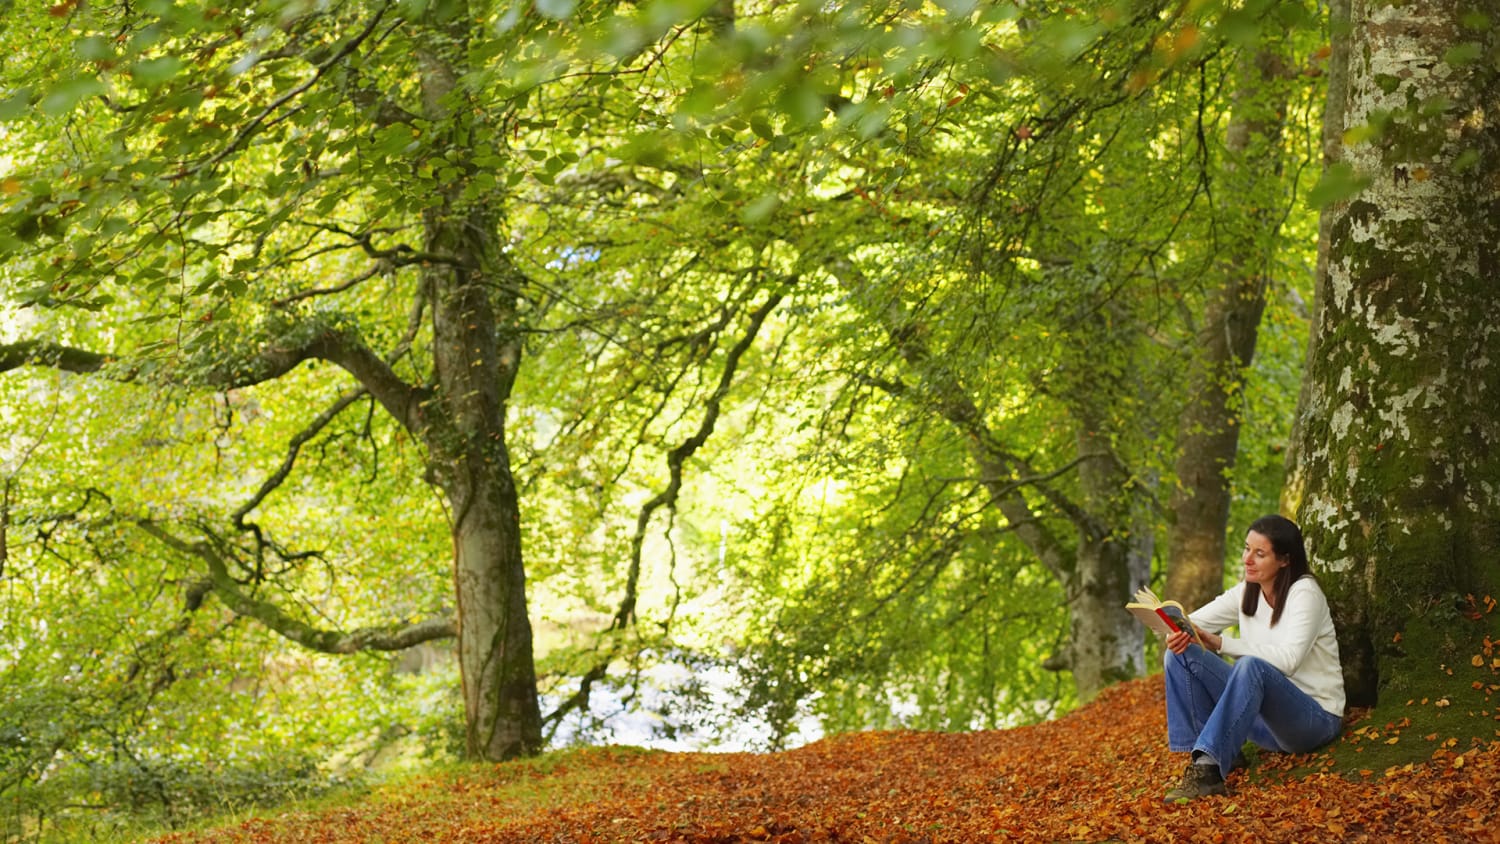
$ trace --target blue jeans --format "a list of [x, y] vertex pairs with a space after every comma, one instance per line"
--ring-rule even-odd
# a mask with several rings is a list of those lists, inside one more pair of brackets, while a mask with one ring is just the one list
[[1244, 742], [1250, 740], [1260, 747], [1279, 752], [1304, 753], [1325, 745], [1340, 734], [1343, 719], [1328, 712], [1269, 663], [1252, 656], [1239, 657], [1233, 664], [1195, 644], [1181, 654], [1166, 653], [1164, 659], [1168, 737], [1171, 751], [1202, 751], [1218, 764], [1222, 775], [1227, 777]]

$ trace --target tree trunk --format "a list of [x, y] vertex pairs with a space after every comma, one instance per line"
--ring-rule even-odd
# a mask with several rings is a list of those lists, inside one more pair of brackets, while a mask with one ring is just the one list
[[1080, 530], [1078, 550], [1072, 576], [1062, 584], [1071, 601], [1071, 667], [1080, 701], [1085, 703], [1109, 685], [1145, 674], [1143, 656], [1146, 629], [1121, 607], [1148, 578], [1150, 569], [1152, 536], [1149, 530], [1135, 531], [1137, 520], [1132, 517], [1134, 489], [1094, 414], [1084, 413], [1084, 427], [1078, 436], [1079, 470], [1085, 508], [1098, 520], [1097, 530]]
[[433, 296], [433, 326], [438, 399], [449, 425], [434, 428], [428, 439], [438, 478], [451, 503], [455, 586], [458, 609], [458, 648], [466, 717], [466, 753], [472, 758], [499, 760], [539, 751], [541, 731], [521, 546], [519, 505], [505, 442], [504, 407], [520, 361], [520, 342], [512, 329], [503, 336], [491, 301], [492, 289], [510, 289], [493, 255], [493, 222], [473, 210], [457, 220], [444, 219], [440, 213], [428, 214], [428, 249], [436, 254], [454, 254], [479, 259], [476, 267], [440, 268], [426, 272]]
[[1079, 702], [1087, 702], [1108, 686], [1145, 674], [1143, 659], [1145, 628], [1121, 607], [1146, 578], [1133, 576], [1132, 563], [1143, 560], [1149, 567], [1149, 557], [1140, 557], [1124, 537], [1114, 534], [1087, 539], [1077, 551], [1077, 574], [1065, 587], [1071, 599], [1071, 641], [1069, 658]]
[[[1372, 180], [1353, 200], [1329, 205], [1327, 276], [1314, 333], [1317, 355], [1309, 359], [1299, 433], [1296, 503], [1316, 569], [1324, 573], [1337, 620], [1350, 704], [1373, 704], [1378, 690], [1400, 679], [1396, 634], [1410, 628], [1404, 645], [1416, 650], [1424, 630], [1443, 630], [1449, 645], [1463, 638], [1464, 615], [1452, 610], [1466, 593], [1484, 594], [1500, 583], [1500, 409], [1500, 306], [1494, 287], [1500, 264], [1500, 141], [1493, 59], [1498, 47], [1494, 27], [1465, 27], [1466, 4], [1451, 0], [1396, 5], [1358, 0], [1352, 4], [1345, 114], [1350, 131], [1374, 124], [1369, 140], [1347, 142], [1342, 154], [1358, 174]], [[1425, 649], [1420, 658], [1429, 666], [1442, 656]]]
[[1240, 61], [1239, 84], [1225, 145], [1228, 159], [1214, 190], [1215, 201], [1226, 203], [1226, 243], [1220, 254], [1218, 284], [1210, 291], [1194, 357], [1190, 363], [1188, 400], [1179, 422], [1174, 484], [1170, 504], [1172, 522], [1165, 593], [1191, 609], [1207, 603], [1222, 590], [1227, 526], [1231, 497], [1229, 474], [1235, 465], [1240, 435], [1239, 386], [1255, 352], [1259, 324], [1266, 302], [1269, 265], [1276, 239], [1281, 173], [1280, 143], [1286, 102], [1282, 48], [1283, 34], [1265, 37], [1261, 49]]
[[[1343, 138], [1347, 125], [1345, 117], [1350, 40], [1347, 34], [1350, 23], [1350, 0], [1329, 0], [1329, 30], [1337, 34], [1332, 38], [1327, 70], [1327, 90], [1324, 107], [1321, 140], [1324, 173], [1344, 161]], [[1299, 390], [1298, 405], [1287, 450], [1285, 478], [1281, 499], [1282, 513], [1295, 513], [1304, 488], [1303, 463], [1300, 457], [1306, 411], [1310, 406], [1311, 378], [1304, 377]], [[1317, 354], [1322, 303], [1327, 299], [1328, 263], [1333, 215], [1330, 210], [1320, 214], [1310, 334], [1304, 364], [1304, 373], [1311, 370], [1313, 360]]]
[[[466, 719], [466, 754], [472, 759], [501, 760], [537, 752], [541, 746], [541, 724], [523, 567], [518, 498], [505, 439], [505, 409], [521, 360], [521, 342], [516, 316], [520, 277], [500, 249], [498, 217], [489, 197], [461, 199], [471, 167], [442, 189], [442, 203], [424, 212], [425, 248], [432, 255], [452, 256], [453, 264], [428, 264], [422, 279], [431, 306], [436, 394], [427, 441], [434, 476], [450, 502], [458, 621], [458, 651]], [[461, 151], [457, 163], [466, 165], [472, 128], [462, 110], [453, 108], [465, 44], [461, 30], [435, 39], [433, 49], [421, 55], [423, 96], [428, 117], [445, 128], [447, 149]]]

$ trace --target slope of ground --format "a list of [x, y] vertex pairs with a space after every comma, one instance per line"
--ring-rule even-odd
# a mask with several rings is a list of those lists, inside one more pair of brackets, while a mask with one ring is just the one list
[[[1014, 730], [957, 734], [877, 732], [844, 735], [778, 754], [676, 754], [615, 748], [576, 751], [509, 765], [477, 767], [385, 790], [357, 806], [248, 821], [235, 826], [158, 838], [156, 844], [362, 842], [534, 842], [542, 844], [605, 842], [727, 842], [1242, 841], [1500, 841], [1500, 746], [1489, 711], [1469, 713], [1488, 738], [1411, 734], [1411, 718], [1388, 724], [1352, 723], [1341, 741], [1324, 752], [1299, 756], [1261, 754], [1252, 771], [1233, 774], [1230, 794], [1181, 805], [1164, 804], [1161, 795], [1178, 777], [1186, 756], [1165, 751], [1162, 683], [1159, 674], [1110, 689], [1093, 703], [1057, 721]], [[1401, 742], [1409, 762], [1378, 768], [1358, 767]]]

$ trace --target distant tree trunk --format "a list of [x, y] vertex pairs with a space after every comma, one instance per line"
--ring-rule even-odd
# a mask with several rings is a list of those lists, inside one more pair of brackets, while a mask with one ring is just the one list
[[[449, 499], [454, 550], [454, 577], [458, 610], [458, 651], [466, 719], [466, 754], [473, 759], [500, 760], [537, 752], [541, 746], [541, 724], [522, 558], [519, 505], [505, 438], [505, 408], [521, 362], [521, 339], [516, 318], [520, 276], [501, 251], [497, 215], [485, 199], [463, 200], [463, 177], [444, 188], [441, 203], [424, 211], [425, 247], [430, 254], [454, 256], [455, 262], [428, 264], [422, 279], [431, 306], [436, 390], [426, 435], [433, 475]], [[447, 142], [466, 157], [469, 117], [455, 107], [466, 42], [460, 24], [421, 55], [424, 108], [434, 125], [447, 128]]]
[[[1303, 405], [1292, 498], [1334, 606], [1350, 704], [1372, 704], [1381, 688], [1400, 680], [1402, 662], [1395, 634], [1440, 630], [1449, 646], [1463, 638], [1464, 617], [1452, 604], [1500, 585], [1500, 307], [1494, 282], [1500, 275], [1500, 142], [1494, 60], [1499, 46], [1493, 25], [1474, 27], [1469, 5], [1453, 0], [1400, 4], [1355, 0], [1350, 9], [1348, 77], [1343, 96], [1346, 126], [1376, 128], [1374, 138], [1345, 146], [1344, 159], [1371, 182], [1355, 199], [1326, 207], [1328, 259]], [[1425, 671], [1442, 656], [1425, 649], [1420, 658]]]
[[[452, 513], [455, 588], [458, 607], [458, 650], [466, 718], [466, 752], [471, 758], [499, 760], [537, 752], [541, 745], [541, 729], [521, 546], [519, 504], [505, 443], [504, 401], [514, 380], [521, 350], [518, 336], [504, 336], [488, 300], [491, 286], [508, 287], [489, 272], [470, 272], [465, 269], [429, 270], [435, 294], [433, 322], [440, 402], [453, 425], [435, 429], [428, 441], [438, 480], [447, 495]], [[489, 232], [473, 214], [449, 221], [432, 214], [429, 221], [429, 250], [438, 251], [438, 243], [463, 228], [481, 238]], [[468, 251], [447, 242], [447, 254], [480, 254], [475, 243]]]
[[[1078, 432], [1078, 469], [1084, 493], [1077, 504], [1007, 448], [990, 427], [985, 412], [948, 362], [928, 346], [926, 328], [898, 299], [867, 280], [852, 262], [842, 256], [829, 260], [828, 267], [885, 333], [921, 387], [916, 390], [897, 389], [896, 394], [923, 401], [961, 434], [992, 504], [1061, 587], [1069, 604], [1070, 636], [1063, 650], [1044, 661], [1047, 669], [1071, 671], [1079, 699], [1086, 701], [1110, 684], [1142, 673], [1142, 651], [1145, 629], [1122, 607], [1128, 596], [1144, 581], [1149, 570], [1152, 537], [1149, 530], [1137, 530], [1136, 505], [1143, 491], [1133, 486], [1112, 446], [1112, 433], [1107, 424], [1109, 391], [1084, 385], [1110, 382], [1083, 371], [1069, 388]], [[1100, 327], [1092, 332], [1097, 360], [1128, 353], [1126, 332]], [[1048, 521], [1066, 522], [1076, 534], [1076, 548], [1055, 534]], [[1034, 508], [1021, 490], [1041, 490], [1049, 505]]]
[[1077, 412], [1081, 426], [1078, 438], [1079, 472], [1083, 504], [1094, 524], [1080, 527], [1075, 566], [1062, 584], [1070, 602], [1070, 666], [1080, 701], [1087, 701], [1108, 686], [1144, 674], [1143, 652], [1146, 630], [1121, 606], [1149, 578], [1153, 538], [1150, 530], [1136, 530], [1135, 505], [1139, 494], [1111, 446], [1104, 413]]
[[1241, 409], [1236, 404], [1245, 370], [1250, 366], [1256, 347], [1259, 324], [1266, 302], [1270, 260], [1275, 246], [1282, 170], [1280, 146], [1286, 102], [1284, 34], [1266, 35], [1259, 50], [1242, 58], [1237, 73], [1239, 82], [1225, 145], [1228, 159], [1213, 188], [1213, 202], [1224, 207], [1224, 240], [1219, 250], [1215, 285], [1209, 294], [1195, 352], [1190, 364], [1188, 398], [1179, 423], [1174, 485], [1170, 501], [1172, 518], [1165, 593], [1191, 609], [1202, 605], [1222, 591], [1227, 527], [1231, 501], [1230, 478], [1239, 447]]

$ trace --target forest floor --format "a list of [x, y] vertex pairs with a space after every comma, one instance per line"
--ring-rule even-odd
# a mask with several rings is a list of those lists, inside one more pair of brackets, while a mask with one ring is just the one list
[[[1351, 718], [1343, 739], [1323, 751], [1307, 755], [1258, 754], [1250, 769], [1233, 773], [1228, 794], [1180, 805], [1162, 802], [1187, 760], [1166, 750], [1162, 678], [1157, 675], [1110, 688], [1095, 701], [1056, 721], [1011, 730], [963, 733], [871, 732], [835, 736], [792, 751], [768, 754], [671, 753], [622, 748], [595, 748], [561, 752], [518, 763], [468, 767], [379, 789], [357, 804], [279, 814], [155, 839], [156, 844], [310, 844], [314, 842], [546, 842], [674, 842], [699, 844], [741, 842], [1098, 842], [1345, 841], [1500, 842], [1500, 713], [1452, 711], [1445, 699], [1406, 702], [1410, 715], [1378, 725], [1368, 712]], [[1448, 716], [1445, 729], [1432, 731], [1433, 715]]]

